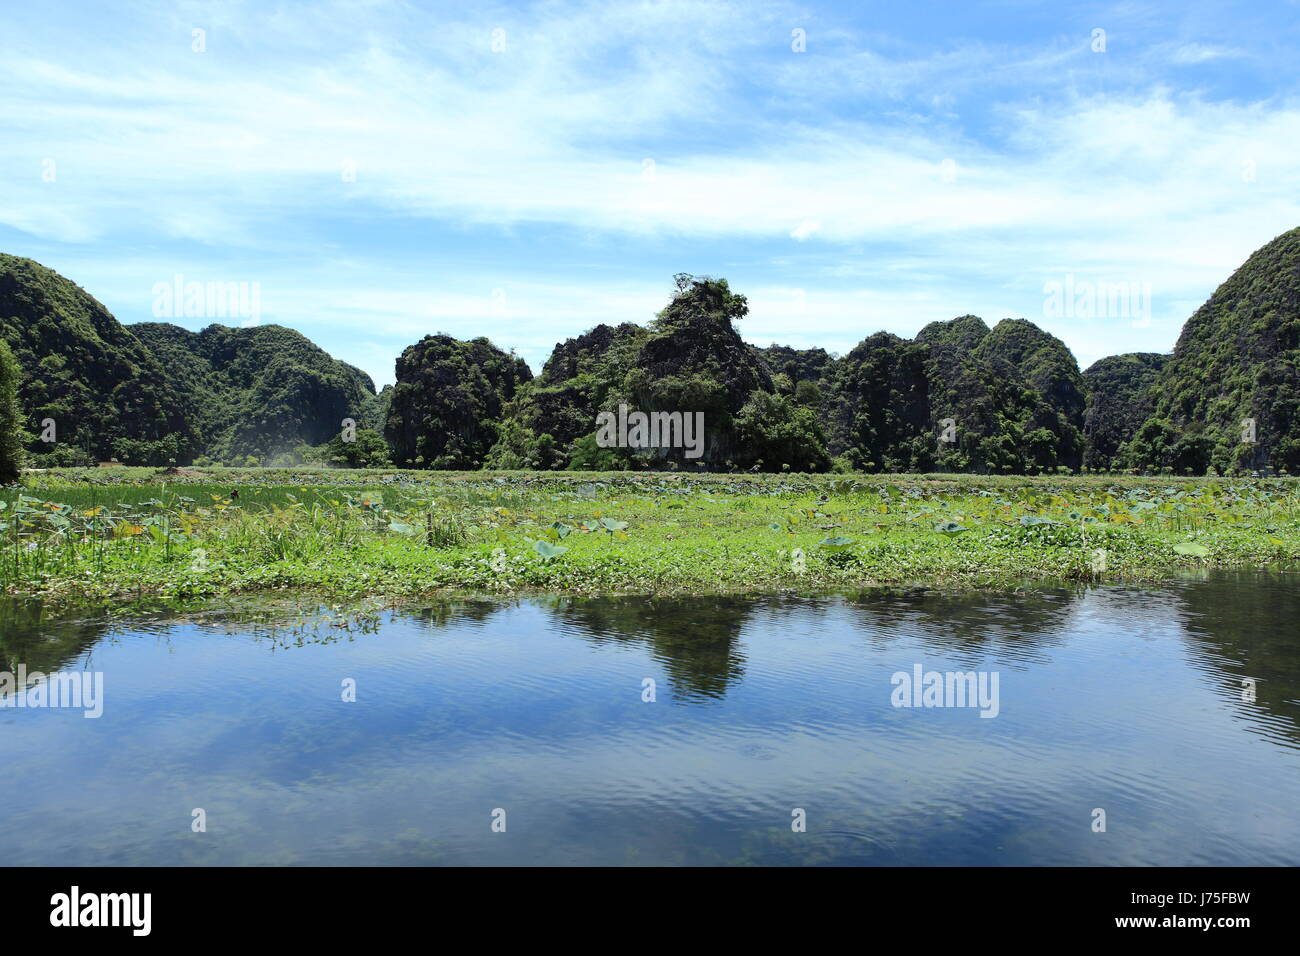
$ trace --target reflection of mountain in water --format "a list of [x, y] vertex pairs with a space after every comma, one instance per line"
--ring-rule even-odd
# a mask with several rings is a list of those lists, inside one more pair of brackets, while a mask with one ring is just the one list
[[[558, 627], [592, 643], [642, 643], [667, 672], [673, 694], [681, 699], [721, 698], [744, 676], [745, 658], [739, 637], [751, 619], [764, 628], [786, 629], [813, 639], [818, 628], [852, 626], [868, 643], [883, 646], [899, 638], [916, 639], [941, 651], [995, 656], [1009, 663], [1033, 664], [1076, 635], [1120, 630], [1131, 648], [1131, 638], [1175, 634], [1188, 643], [1192, 665], [1207, 675], [1225, 700], [1264, 718], [1269, 730], [1295, 744], [1300, 737], [1300, 577], [1262, 574], [1215, 575], [1202, 580], [1161, 586], [1060, 589], [1009, 594], [886, 589], [863, 590], [841, 598], [800, 597], [556, 598], [540, 602]], [[83, 619], [51, 620], [38, 603], [13, 601], [0, 606], [0, 670], [16, 671], [21, 662], [31, 673], [93, 668], [94, 645], [110, 634], [145, 631], [163, 637], [176, 620], [216, 631], [250, 635], [273, 650], [356, 639], [382, 628], [386, 615], [365, 606], [338, 608], [250, 600], [211, 606], [203, 611], [127, 620]], [[432, 629], [484, 623], [513, 604], [507, 601], [448, 599], [398, 614]], [[1255, 679], [1256, 703], [1242, 701], [1242, 680]]]
[[101, 621], [49, 620], [40, 602], [8, 600], [0, 604], [0, 670], [15, 673], [21, 663], [30, 672], [50, 673], [59, 671], [88, 669], [90, 665], [85, 661], [94, 646], [109, 628], [109, 624]]
[[[1190, 584], [1178, 590], [1184, 612], [1184, 636], [1196, 650], [1191, 662], [1206, 672], [1229, 700], [1244, 708], [1258, 708], [1270, 716], [1269, 726], [1296, 744], [1300, 738], [1300, 576], [1253, 573], [1217, 574], [1205, 581]], [[1255, 703], [1243, 699], [1243, 679], [1254, 679]]]
[[482, 623], [504, 610], [508, 605], [502, 601], [446, 599], [434, 605], [430, 605], [405, 613], [408, 618], [419, 621], [429, 628], [443, 627], [459, 623]]
[[755, 606], [754, 599], [719, 596], [682, 599], [627, 598], [559, 599], [550, 604], [554, 616], [566, 627], [586, 639], [598, 643], [643, 642], [668, 673], [674, 694], [684, 698], [723, 697], [731, 685], [742, 677], [744, 659], [737, 646], [737, 638]]
[[1082, 590], [1049, 590], [1021, 593], [944, 592], [926, 589], [878, 589], [858, 591], [846, 597], [846, 603], [855, 610], [870, 640], [883, 643], [898, 635], [920, 640], [940, 651], [995, 652], [1009, 660], [1034, 660], [1042, 649], [1067, 640], [1069, 619]]

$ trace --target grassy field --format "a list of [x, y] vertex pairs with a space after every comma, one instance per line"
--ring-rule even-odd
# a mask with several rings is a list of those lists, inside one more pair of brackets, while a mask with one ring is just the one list
[[725, 475], [662, 473], [536, 473], [218, 469], [167, 475], [145, 467], [28, 472], [21, 487], [0, 490], [0, 586], [8, 594], [36, 595], [52, 601], [169, 600], [288, 589], [397, 599], [438, 592], [701, 593], [825, 589], [876, 584], [1002, 589], [1046, 581], [1151, 581], [1189, 569], [1300, 566], [1300, 483], [1293, 479], [1210, 479], [1075, 477]]

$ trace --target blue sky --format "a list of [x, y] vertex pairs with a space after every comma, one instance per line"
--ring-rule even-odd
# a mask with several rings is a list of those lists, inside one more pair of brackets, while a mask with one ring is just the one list
[[[260, 321], [289, 325], [386, 384], [400, 349], [430, 332], [487, 337], [539, 367], [555, 344], [600, 322], [646, 321], [667, 302], [676, 271], [726, 277], [752, 306], [740, 329], [748, 340], [845, 351], [877, 329], [910, 336], [926, 323], [967, 313], [1031, 318], [1062, 338], [1085, 365], [1112, 352], [1171, 349], [1183, 321], [1256, 247], [1300, 223], [1300, 7], [1295, 3], [631, 3], [445, 4], [356, 0], [337, 3], [81, 3], [4, 4], [0, 11], [0, 251], [32, 257], [80, 283], [125, 323], [155, 319], [159, 282], [257, 283]], [[1131, 308], [1057, 309], [1049, 292], [1064, 287], [1130, 290]], [[225, 317], [166, 317], [195, 330]]]

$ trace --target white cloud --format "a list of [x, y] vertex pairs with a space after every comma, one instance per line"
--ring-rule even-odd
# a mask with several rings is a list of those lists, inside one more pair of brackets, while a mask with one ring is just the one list
[[1179, 45], [1172, 52], [1170, 58], [1173, 63], [1184, 65], [1202, 63], [1224, 58], [1235, 58], [1243, 55], [1240, 51], [1224, 47], [1191, 42]]
[[[34, 248], [72, 248], [116, 289], [121, 268], [134, 269], [140, 289], [176, 271], [226, 280], [265, 270], [265, 320], [394, 340], [440, 330], [487, 335], [523, 349], [535, 366], [552, 344], [599, 321], [646, 320], [661, 304], [638, 259], [671, 243], [716, 250], [710, 257], [754, 303], [747, 336], [830, 341], [842, 350], [879, 327], [913, 331], [932, 318], [1010, 307], [1035, 320], [1044, 280], [1066, 273], [1151, 282], [1158, 302], [1198, 302], [1257, 246], [1300, 222], [1300, 106], [1293, 100], [1215, 102], [1153, 82], [1105, 94], [1062, 79], [1091, 64], [1084, 40], [1072, 37], [1032, 49], [974, 44], [923, 55], [858, 48], [848, 32], [810, 32], [809, 54], [781, 56], [794, 14], [781, 7], [634, 2], [628, 4], [488, 8], [457, 19], [398, 3], [336, 4], [305, 20], [306, 7], [199, 4], [142, 15], [120, 42], [84, 47], [75, 59], [51, 45], [0, 49], [0, 219]], [[544, 230], [579, 249], [615, 247], [627, 258], [621, 273], [543, 275], [511, 241], [527, 229]], [[426, 270], [413, 274], [391, 266], [385, 226], [425, 221], [443, 229]], [[984, 82], [1048, 91], [988, 100], [986, 126], [963, 128], [959, 100]], [[1183, 43], [1159, 53], [1166, 61], [1201, 62], [1231, 55], [1232, 48]], [[1118, 332], [1107, 348], [1165, 335], [1167, 348], [1182, 316], [1155, 317], [1143, 337]], [[307, 261], [312, 250], [362, 260], [332, 275]], [[806, 292], [798, 315], [766, 291], [796, 283]], [[940, 112], [922, 120], [916, 111], [937, 85], [947, 89]], [[190, 27], [207, 28], [207, 53], [190, 52]], [[795, 255], [776, 277], [766, 274], [785, 243]], [[368, 257], [352, 226], [378, 233]], [[57, 180], [41, 181], [43, 159], [57, 160]], [[752, 101], [746, 88], [767, 82], [772, 93]], [[505, 50], [492, 52], [493, 29], [505, 30]]]

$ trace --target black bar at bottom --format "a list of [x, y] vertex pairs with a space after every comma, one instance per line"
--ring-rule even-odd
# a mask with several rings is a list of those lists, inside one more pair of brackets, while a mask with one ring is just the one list
[[376, 943], [376, 933], [417, 932], [435, 926], [475, 928], [491, 937], [564, 923], [580, 939], [586, 925], [624, 924], [631, 938], [659, 936], [666, 924], [714, 922], [719, 931], [743, 936], [780, 922], [816, 921], [818, 930], [851, 929], [855, 938], [906, 925], [928, 942], [950, 938], [1011, 941], [1092, 937], [1185, 938], [1192, 934], [1229, 944], [1259, 930], [1278, 933], [1295, 919], [1295, 872], [1279, 868], [1056, 869], [1044, 868], [740, 870], [725, 873], [698, 869], [653, 870], [419, 869], [224, 868], [92, 869], [36, 868], [0, 872], [8, 944], [33, 935], [53, 940], [75, 934], [78, 941], [155, 939], [167, 942], [317, 941], [332, 947], [351, 939]]

